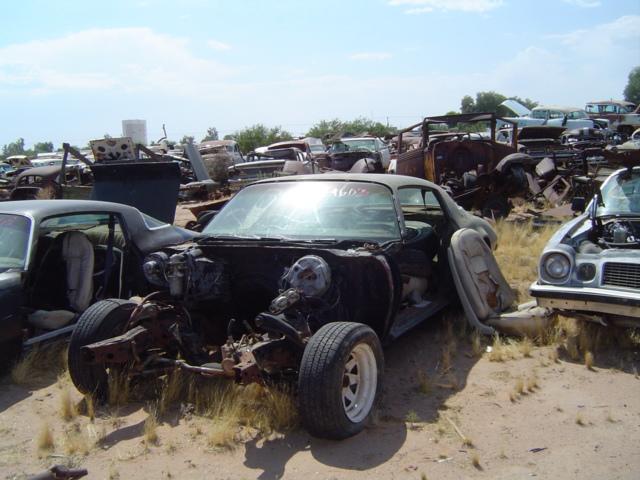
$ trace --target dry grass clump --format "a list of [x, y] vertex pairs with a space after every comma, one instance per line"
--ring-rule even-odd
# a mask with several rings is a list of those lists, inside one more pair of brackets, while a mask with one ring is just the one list
[[11, 379], [15, 384], [27, 387], [36, 387], [48, 383], [53, 383], [60, 374], [66, 367], [66, 346], [62, 341], [40, 347], [35, 347], [30, 350], [23, 356], [19, 360], [13, 367], [11, 371]]
[[592, 352], [590, 351], [586, 351], [584, 357], [584, 361], [585, 365], [588, 370], [595, 371], [593, 366], [594, 364], [594, 357]]
[[207, 442], [211, 447], [222, 448], [230, 448], [239, 440], [241, 431], [245, 427], [251, 431], [263, 435], [291, 430], [298, 425], [297, 409], [293, 396], [286, 390], [265, 387], [255, 384], [247, 386], [240, 386], [224, 379], [206, 379], [178, 370], [166, 376], [159, 385], [159, 398], [155, 408], [155, 416], [150, 414], [145, 424], [145, 430], [154, 431], [153, 420], [157, 421], [173, 409], [179, 409], [181, 415], [195, 415], [206, 418], [211, 422], [210, 426], [197, 426], [197, 435], [206, 434]]
[[530, 298], [528, 291], [529, 285], [537, 276], [537, 268], [540, 254], [551, 236], [558, 227], [553, 225], [538, 229], [534, 229], [532, 223], [516, 223], [499, 221], [495, 228], [498, 235], [498, 248], [494, 254], [504, 276], [508, 279], [513, 288], [517, 291], [519, 300], [523, 302]]
[[55, 447], [53, 434], [49, 425], [47, 422], [43, 423], [41, 428], [36, 439], [37, 448], [41, 451], [50, 451]]
[[484, 353], [484, 349], [482, 341], [482, 337], [479, 332], [476, 330], [472, 333], [471, 342], [472, 353], [474, 357], [479, 357]]
[[581, 413], [579, 411], [576, 415], [575, 422], [577, 425], [582, 426], [586, 426], [586, 423]]
[[520, 377], [516, 380], [515, 391], [518, 395], [521, 395], [525, 393], [525, 385], [524, 381], [522, 377]]
[[143, 430], [144, 438], [146, 443], [149, 444], [157, 445], [159, 441], [159, 438], [157, 430], [159, 424], [157, 415], [158, 413], [157, 406], [153, 405], [148, 407], [148, 416], [144, 423]]
[[74, 424], [72, 428], [64, 433], [63, 444], [65, 453], [69, 455], [87, 455], [90, 451], [93, 445], [93, 441], [89, 437], [87, 433], [82, 430], [78, 424]]
[[509, 398], [511, 402], [516, 402], [520, 397], [529, 393], [533, 393], [539, 386], [538, 377], [536, 372], [533, 372], [530, 376], [526, 378], [520, 377], [517, 378], [514, 388], [509, 394]]
[[78, 413], [76, 406], [72, 403], [71, 395], [68, 388], [64, 388], [61, 393], [60, 398], [60, 410], [59, 412], [62, 419], [67, 422], [70, 421], [76, 417]]
[[227, 417], [224, 418], [216, 419], [210, 428], [207, 434], [207, 442], [210, 447], [213, 447], [227, 449], [233, 449], [236, 444], [236, 438], [238, 427], [237, 423], [234, 419]]
[[108, 396], [107, 401], [110, 406], [117, 407], [126, 404], [130, 397], [130, 382], [128, 377], [125, 373], [115, 369], [114, 369], [109, 372], [108, 379]]
[[77, 404], [76, 409], [79, 414], [87, 416], [92, 423], [95, 419], [95, 413], [96, 415], [95, 406], [95, 400], [92, 395], [86, 394], [81, 401]]
[[533, 392], [536, 390], [535, 389], [539, 388], [539, 384], [537, 375], [534, 372], [533, 375], [527, 379], [526, 384], [526, 388], [528, 392]]
[[524, 337], [518, 344], [519, 350], [523, 357], [527, 358], [531, 358], [531, 356], [534, 346], [533, 342], [530, 338], [526, 337]]
[[498, 334], [495, 334], [491, 350], [488, 355], [489, 362], [502, 362], [517, 358], [519, 352], [518, 343], [516, 340], [512, 339], [503, 340]]

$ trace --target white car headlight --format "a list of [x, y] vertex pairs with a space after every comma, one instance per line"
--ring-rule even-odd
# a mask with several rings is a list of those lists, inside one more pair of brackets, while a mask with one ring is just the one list
[[544, 261], [543, 266], [545, 273], [552, 279], [557, 280], [561, 280], [569, 276], [571, 269], [571, 263], [568, 257], [561, 253], [553, 253], [548, 255]]

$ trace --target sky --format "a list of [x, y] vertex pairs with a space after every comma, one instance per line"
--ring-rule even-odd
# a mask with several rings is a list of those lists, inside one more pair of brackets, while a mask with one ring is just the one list
[[640, 0], [133, 0], [91, 1], [6, 0], [3, 10], [3, 26], [0, 30], [0, 98], [3, 114], [0, 121], [0, 146], [22, 137], [28, 147], [41, 140], [85, 146], [89, 139], [122, 134], [122, 119], [146, 119], [149, 140], [161, 138], [164, 123], [170, 139], [179, 140], [184, 134], [200, 139], [212, 125], [223, 135], [257, 123], [284, 128], [297, 136], [322, 119], [364, 117], [403, 128], [425, 117], [459, 109], [461, 97], [488, 90], [530, 98], [541, 103], [584, 107], [588, 101], [621, 97], [631, 68], [640, 65]]

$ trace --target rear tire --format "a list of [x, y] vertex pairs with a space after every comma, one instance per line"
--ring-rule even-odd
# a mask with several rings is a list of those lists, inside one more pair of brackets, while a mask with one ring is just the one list
[[304, 352], [300, 368], [298, 384], [298, 399], [302, 423], [312, 436], [338, 440], [350, 437], [362, 431], [371, 415], [379, 396], [384, 365], [382, 349], [377, 335], [371, 328], [363, 324], [348, 322], [338, 322], [325, 325], [311, 338]]
[[104, 365], [90, 364], [84, 360], [80, 349], [84, 346], [122, 334], [130, 315], [137, 304], [128, 300], [114, 299], [106, 299], [98, 302], [89, 307], [80, 317], [72, 334], [68, 350], [68, 365], [71, 378], [77, 389], [84, 394], [94, 394], [99, 399], [104, 400], [108, 393], [108, 380], [107, 369]]

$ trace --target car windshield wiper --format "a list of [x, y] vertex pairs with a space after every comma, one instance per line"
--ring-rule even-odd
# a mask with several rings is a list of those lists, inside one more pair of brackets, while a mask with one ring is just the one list
[[274, 242], [289, 241], [293, 241], [295, 240], [285, 237], [269, 237], [257, 235], [248, 235], [223, 234], [219, 235], [203, 235], [196, 237], [195, 241], [203, 241], [210, 240], [214, 241], [221, 240], [238, 240], [259, 241]]

